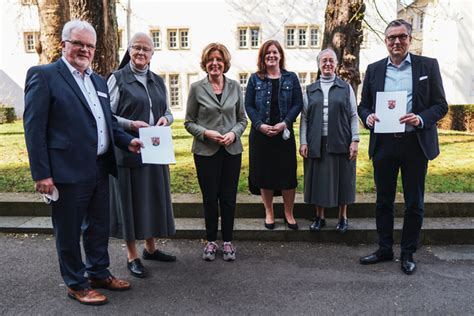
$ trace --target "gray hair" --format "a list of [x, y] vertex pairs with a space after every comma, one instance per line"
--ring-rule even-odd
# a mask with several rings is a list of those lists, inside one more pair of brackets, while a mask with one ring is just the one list
[[320, 59], [322, 54], [326, 53], [327, 52], [331, 52], [333, 55], [336, 62], [337, 63], [338, 63], [338, 59], [336, 54], [334, 50], [331, 48], [327, 48], [321, 51], [320, 52], [317, 56], [316, 61], [317, 59], [318, 67], [319, 65]]
[[149, 34], [142, 32], [136, 32], [131, 38], [129, 42], [128, 47], [129, 53], [130, 51], [130, 49], [134, 42], [140, 38], [141, 39], [145, 39], [150, 42], [149, 43], [153, 51], [154, 46], [153, 41]]
[[91, 33], [94, 37], [94, 41], [98, 40], [97, 39], [96, 31], [95, 30], [89, 22], [82, 20], [75, 19], [68, 22], [64, 25], [62, 32], [62, 41], [70, 40], [72, 31], [75, 30], [86, 30], [86, 31]]
[[405, 27], [407, 31], [409, 36], [411, 36], [412, 32], [412, 26], [410, 23], [403, 19], [398, 19], [391, 21], [387, 26], [384, 32], [385, 36], [387, 35], [387, 32], [389, 28], [394, 27], [403, 26]]

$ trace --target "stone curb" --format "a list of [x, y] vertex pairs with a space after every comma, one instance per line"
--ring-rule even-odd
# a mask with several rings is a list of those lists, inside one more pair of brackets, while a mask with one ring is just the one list
[[[327, 219], [327, 226], [322, 231], [315, 233], [308, 230], [310, 221], [303, 219], [297, 219], [301, 230], [293, 231], [287, 228], [280, 219], [276, 221], [276, 228], [271, 231], [263, 228], [263, 218], [235, 218], [234, 240], [281, 241], [308, 241], [325, 243], [329, 242], [350, 244], [361, 244], [374, 243], [377, 237], [374, 218], [349, 218], [349, 229], [345, 234], [341, 234], [334, 230], [337, 223], [336, 219]], [[424, 244], [474, 244], [474, 217], [453, 217], [449, 218], [425, 218], [420, 242]], [[9, 233], [37, 233], [52, 234], [51, 218], [47, 217], [5, 217], [0, 217], [0, 232]], [[196, 239], [205, 238], [204, 220], [193, 218], [176, 218], [176, 224], [177, 234], [172, 238]], [[403, 219], [395, 218], [394, 239], [399, 243]]]

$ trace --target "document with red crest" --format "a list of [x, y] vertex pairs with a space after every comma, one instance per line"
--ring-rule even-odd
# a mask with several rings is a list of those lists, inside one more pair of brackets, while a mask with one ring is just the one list
[[374, 129], [374, 133], [401, 133], [405, 131], [405, 123], [400, 123], [399, 121], [400, 117], [406, 114], [407, 102], [407, 91], [393, 91], [389, 92], [377, 92], [375, 114], [379, 120], [375, 122]]
[[167, 165], [176, 163], [174, 152], [171, 128], [168, 126], [152, 126], [154, 127], [139, 128], [139, 137], [145, 146], [141, 150], [142, 163]]

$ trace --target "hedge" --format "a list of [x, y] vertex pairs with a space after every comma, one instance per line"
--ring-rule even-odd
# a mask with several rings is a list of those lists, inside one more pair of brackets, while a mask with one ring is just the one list
[[443, 119], [438, 122], [438, 128], [444, 129], [462, 131], [474, 132], [474, 104], [460, 104], [458, 105], [449, 105], [449, 110], [447, 114]]
[[0, 104], [0, 124], [9, 123], [10, 123], [14, 122], [16, 118], [15, 110], [13, 107], [2, 105], [4, 104]]

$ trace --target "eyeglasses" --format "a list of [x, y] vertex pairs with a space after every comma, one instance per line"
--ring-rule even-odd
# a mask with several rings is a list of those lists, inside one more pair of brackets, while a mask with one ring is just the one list
[[386, 37], [387, 40], [392, 43], [398, 38], [401, 41], [399, 42], [405, 41], [409, 38], [408, 34], [400, 34], [398, 35], [391, 35]]
[[68, 42], [74, 46], [74, 47], [82, 49], [82, 48], [86, 49], [90, 51], [92, 51], [96, 49], [96, 46], [92, 44], [86, 44], [80, 41], [74, 40], [65, 40], [65, 42]]
[[152, 49], [148, 47], [141, 46], [135, 45], [131, 46], [132, 49], [138, 52], [143, 51], [144, 53], [148, 53], [152, 51]]

